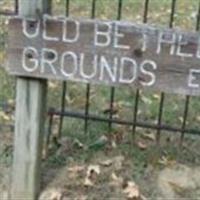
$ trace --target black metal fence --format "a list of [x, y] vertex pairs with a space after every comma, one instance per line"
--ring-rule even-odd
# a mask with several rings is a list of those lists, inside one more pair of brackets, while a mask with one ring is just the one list
[[[63, 129], [63, 120], [68, 117], [73, 118], [80, 119], [84, 121], [84, 131], [87, 132], [89, 122], [94, 121], [103, 122], [108, 124], [108, 130], [112, 131], [112, 127], [114, 124], [127, 125], [132, 127], [132, 134], [134, 138], [136, 131], [137, 127], [139, 127], [156, 130], [157, 140], [159, 142], [162, 130], [163, 131], [179, 132], [181, 136], [180, 137], [181, 142], [184, 138], [185, 133], [200, 134], [200, 128], [188, 128], [187, 125], [188, 114], [190, 106], [190, 102], [193, 97], [187, 96], [184, 97], [184, 107], [182, 115], [181, 126], [168, 125], [163, 122], [163, 111], [165, 106], [166, 94], [161, 92], [159, 99], [157, 107], [158, 110], [156, 122], [155, 123], [151, 123], [146, 120], [142, 121], [138, 119], [138, 115], [140, 100], [140, 91], [136, 89], [133, 96], [134, 100], [134, 104], [133, 109], [129, 111], [133, 113], [133, 118], [130, 120], [125, 120], [118, 118], [114, 118], [114, 107], [116, 92], [117, 88], [111, 87], [110, 90], [109, 106], [107, 114], [103, 116], [99, 116], [98, 114], [94, 114], [90, 109], [91, 89], [91, 85], [89, 84], [86, 85], [85, 96], [84, 95], [85, 101], [84, 110], [80, 112], [76, 110], [72, 111], [66, 104], [66, 97], [69, 86], [67, 82], [62, 82], [62, 93], [61, 97], [60, 108], [53, 108], [49, 109], [48, 113], [49, 119], [48, 135], [51, 134], [53, 122], [55, 117], [59, 120], [58, 135], [61, 136]], [[167, 13], [168, 15], [168, 27], [173, 28], [176, 14], [176, 8], [178, 4], [181, 0], [167, 0], [170, 4], [170, 8]], [[143, 7], [143, 12], [142, 19], [143, 23], [148, 23], [149, 13], [149, 6], [152, 1], [160, 1], [158, 0], [141, 0]], [[122, 20], [122, 12], [125, 0], [116, 0], [117, 7], [116, 14], [116, 20]], [[86, 1], [91, 3], [91, 10], [90, 15], [93, 19], [96, 17], [97, 5], [98, 0], [83, 0], [82, 2]], [[200, 18], [200, 1], [196, 9], [195, 21], [196, 21], [194, 29], [197, 31], [199, 30]], [[5, 11], [1, 10], [0, 13], [2, 15], [13, 15], [17, 14], [18, 10], [18, 1], [16, 0], [13, 11]], [[65, 3], [65, 15], [70, 17], [70, 7], [72, 1], [66, 0]], [[134, 0], [133, 0], [133, 7], [134, 5]]]

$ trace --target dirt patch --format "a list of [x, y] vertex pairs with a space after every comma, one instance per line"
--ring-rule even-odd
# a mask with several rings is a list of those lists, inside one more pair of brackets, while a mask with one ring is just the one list
[[175, 166], [169, 167], [166, 168], [159, 173], [158, 180], [158, 187], [161, 193], [163, 198], [172, 198], [170, 199], [179, 198], [191, 198], [200, 199], [200, 167], [196, 167], [194, 168], [184, 165], [176, 164]]
[[[121, 180], [120, 170], [122, 170], [123, 163], [124, 158], [122, 156], [118, 156], [111, 159], [101, 156], [101, 159], [97, 154], [97, 160], [87, 163], [80, 163], [72, 161], [71, 163], [68, 163], [68, 166], [62, 167], [59, 171], [51, 170], [44, 174], [44, 185], [46, 185], [40, 197], [40, 200], [56, 195], [62, 194], [64, 199], [109, 199], [111, 198], [124, 199], [125, 197], [123, 193], [122, 183], [118, 185], [118, 180]], [[117, 180], [112, 180], [115, 173], [116, 174]], [[50, 182], [51, 177], [54, 177], [52, 181]], [[112, 183], [115, 181], [116, 185]]]
[[[135, 188], [130, 191], [139, 192], [141, 198], [134, 198], [137, 199], [145, 199], [150, 198], [155, 200], [163, 198], [191, 198], [198, 200], [200, 195], [200, 167], [189, 167], [189, 166], [176, 163], [163, 169], [154, 168], [153, 166], [148, 166], [140, 175], [135, 171], [138, 170], [134, 164], [130, 159], [120, 155], [113, 157], [107, 157], [101, 153], [97, 153], [95, 158], [86, 163], [80, 163], [73, 161], [66, 166], [61, 168], [59, 172], [55, 170], [48, 171], [44, 176], [44, 185], [46, 185], [41, 195], [41, 200], [42, 200], [48, 196], [51, 197], [55, 195], [61, 195], [63, 200], [64, 199], [128, 199], [127, 194], [123, 191], [129, 191], [124, 189], [124, 188], [127, 183], [136, 184], [136, 190]], [[94, 180], [89, 178], [85, 183], [89, 166], [96, 166], [98, 172], [98, 176], [95, 176]], [[50, 181], [50, 177], [54, 177], [52, 181]], [[138, 177], [134, 175], [138, 174]]]
[[[157, 200], [163, 198], [191, 198], [197, 200], [200, 195], [200, 167], [198, 149], [197, 139], [188, 139], [184, 145], [188, 147], [181, 150], [176, 149], [177, 144], [171, 140], [170, 144], [164, 145], [160, 148], [155, 147], [154, 139], [150, 138], [153, 142], [139, 139], [142, 144], [133, 146], [128, 143], [128, 139], [122, 141], [124, 143], [116, 143], [113, 147], [111, 141], [102, 145], [102, 141], [93, 143], [92, 147], [97, 146], [99, 148], [88, 148], [92, 146], [86, 144], [82, 141], [77, 142], [77, 139], [67, 137], [61, 141], [59, 149], [53, 149], [49, 153], [47, 160], [43, 162], [42, 179], [42, 188], [40, 200], [60, 200], [75, 199], [79, 200], [100, 199], [127, 199], [128, 197], [139, 196], [137, 199], [142, 200], [146, 198]], [[12, 150], [11, 141], [9, 140], [1, 144], [1, 151], [4, 152], [1, 157], [0, 176], [0, 185], [1, 199], [6, 199], [6, 193], [2, 191], [6, 191], [9, 181], [9, 166], [11, 166]]]

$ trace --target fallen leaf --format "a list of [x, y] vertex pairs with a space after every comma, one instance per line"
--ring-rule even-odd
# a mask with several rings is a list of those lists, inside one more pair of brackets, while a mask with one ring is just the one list
[[96, 181], [97, 177], [100, 173], [100, 166], [98, 165], [90, 165], [87, 170], [86, 177], [84, 181], [84, 186], [88, 187], [92, 187], [94, 185], [94, 181]]
[[196, 119], [196, 121], [200, 122], [200, 116], [197, 116]]
[[84, 186], [87, 187], [92, 187], [94, 184], [90, 178], [88, 177], [86, 177], [84, 181]]
[[9, 99], [8, 102], [9, 105], [12, 106], [15, 104], [15, 100], [13, 99]]
[[81, 195], [77, 197], [73, 200], [87, 200], [89, 198], [85, 195]]
[[113, 160], [104, 160], [106, 161], [101, 161], [99, 164], [103, 166], [108, 167], [112, 165], [113, 164]]
[[115, 181], [119, 180], [118, 179], [117, 175], [114, 173], [111, 174], [111, 179]]
[[82, 149], [84, 148], [84, 145], [77, 139], [75, 139], [74, 144], [74, 146], [79, 148]]
[[117, 145], [115, 141], [113, 139], [111, 142], [111, 147], [114, 149], [118, 148], [117, 147]]
[[108, 105], [104, 108], [103, 108], [102, 112], [105, 114], [110, 114], [114, 115], [118, 113], [119, 110], [118, 109], [117, 103], [113, 103], [112, 110], [111, 109], [110, 105]]
[[54, 89], [55, 89], [59, 86], [54, 82], [50, 81], [49, 82], [48, 86], [49, 84], [49, 88]]
[[82, 172], [85, 168], [85, 166], [81, 166], [77, 165], [76, 166], [70, 167], [67, 169], [69, 172], [74, 173], [78, 173]]
[[114, 167], [116, 170], [120, 170], [122, 168], [123, 164], [123, 163], [125, 159], [123, 156], [118, 156], [114, 158], [113, 161]]
[[117, 105], [121, 108], [125, 107], [132, 108], [132, 103], [131, 102], [123, 101], [119, 101], [118, 100]]
[[139, 200], [140, 196], [140, 192], [139, 188], [134, 182], [130, 181], [129, 182], [128, 180], [127, 185], [124, 189], [123, 191], [126, 195], [128, 199], [130, 199]]
[[160, 95], [158, 94], [153, 94], [153, 98], [157, 100], [160, 100]]
[[118, 144], [122, 143], [124, 136], [124, 135], [123, 131], [117, 131], [115, 132], [114, 132], [112, 136], [114, 140], [116, 143], [117, 144]]
[[178, 117], [179, 120], [182, 124], [184, 120], [183, 117]]
[[167, 165], [168, 161], [168, 158], [164, 156], [163, 156], [159, 159], [158, 163], [162, 165]]
[[47, 148], [43, 148], [42, 153], [42, 160], [46, 160], [48, 153], [48, 152]]
[[143, 137], [141, 138], [147, 139], [153, 141], [157, 140], [156, 139], [156, 137], [154, 133], [144, 133], [140, 135]]
[[139, 117], [142, 113], [142, 110], [141, 111], [139, 108], [137, 113]]
[[159, 159], [158, 163], [165, 166], [172, 166], [176, 164], [176, 160], [172, 160], [165, 156], [163, 156]]
[[95, 174], [99, 175], [100, 173], [100, 166], [98, 165], [90, 165], [88, 168], [87, 173], [87, 177], [91, 177], [94, 173]]
[[111, 174], [111, 178], [110, 176], [111, 180], [110, 185], [120, 187], [122, 186], [124, 180], [122, 179], [124, 178], [117, 176], [114, 172]]
[[68, 104], [70, 105], [74, 103], [74, 99], [73, 99], [68, 95], [66, 95], [65, 99]]
[[5, 112], [1, 111], [0, 112], [0, 116], [3, 120], [8, 121], [12, 120], [11, 119]]
[[141, 97], [142, 102], [143, 102], [148, 105], [151, 105], [152, 104], [152, 100], [149, 98], [143, 95]]
[[40, 200], [48, 200], [46, 199], [51, 200], [62, 200], [63, 196], [63, 194], [61, 190], [59, 189], [49, 189], [45, 191], [41, 194], [41, 195], [39, 199]]
[[66, 170], [69, 172], [68, 175], [70, 179], [75, 179], [81, 175], [83, 174], [81, 173], [85, 170], [85, 166], [81, 166], [77, 165], [75, 166], [70, 167]]
[[146, 150], [147, 149], [147, 145], [143, 142], [139, 141], [138, 143], [137, 141], [137, 146], [142, 150]]

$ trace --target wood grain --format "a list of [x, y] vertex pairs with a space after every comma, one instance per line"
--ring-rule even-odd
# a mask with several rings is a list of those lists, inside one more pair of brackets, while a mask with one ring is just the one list
[[[22, 27], [22, 19], [14, 18], [10, 20], [9, 27], [8, 54], [8, 64], [7, 70], [13, 75], [51, 79], [68, 80], [91, 83], [106, 84], [115, 86], [120, 85], [127, 85], [133, 88], [138, 88], [171, 93], [194, 95], [200, 95], [200, 59], [199, 34], [194, 32], [186, 32], [173, 29], [169, 29], [147, 25], [124, 22], [107, 21], [76, 19], [80, 26], [80, 35], [78, 41], [71, 43], [63, 42], [62, 38], [63, 24], [63, 20], [74, 20], [65, 18], [53, 18], [47, 21], [45, 30], [49, 37], [53, 37], [58, 39], [58, 41], [48, 41], [43, 37], [44, 25], [41, 21], [40, 32], [37, 37], [30, 39], [23, 34]], [[29, 46], [33, 47], [39, 52], [46, 48], [55, 51], [59, 56], [53, 64], [54, 71], [47, 66], [42, 72], [40, 64], [34, 72], [28, 72], [22, 68], [22, 56], [24, 48]], [[98, 25], [100, 31], [106, 31], [108, 28], [106, 22], [111, 28], [110, 36], [111, 42], [106, 46], [99, 46], [95, 44], [95, 26]], [[77, 57], [78, 67], [74, 71], [74, 66], [72, 61], [65, 62], [64, 69], [70, 72], [76, 71], [69, 76], [65, 76], [61, 71], [62, 65], [62, 55], [67, 52], [73, 52]], [[130, 80], [133, 75], [133, 70], [136, 71], [135, 80], [129, 83], [120, 81], [120, 75], [122, 68], [120, 64], [123, 58], [130, 58], [138, 65], [133, 69], [130, 63], [126, 63], [123, 67], [123, 78]], [[106, 59], [112, 74], [115, 69], [114, 81], [109, 73], [107, 68], [103, 70], [101, 59]], [[88, 75], [94, 74], [93, 76], [88, 77], [81, 75], [80, 56], [82, 53], [84, 57], [83, 71]], [[75, 30], [73, 23], [69, 23], [67, 29], [69, 37], [73, 37]], [[114, 40], [116, 39], [116, 25], [118, 29], [117, 44], [129, 47], [129, 49], [116, 47]], [[94, 72], [94, 57], [97, 56], [98, 61], [95, 73]], [[151, 75], [142, 71], [141, 66], [145, 62], [145, 71], [151, 73]], [[107, 38], [99, 37], [99, 42], [103, 44]], [[146, 84], [151, 82], [152, 76], [156, 76], [153, 84]], [[41, 64], [41, 54], [38, 53], [37, 59]], [[155, 70], [152, 66], [151, 62], [157, 65]], [[115, 58], [117, 63], [116, 70], [114, 66]], [[159, 38], [160, 38], [166, 42], [159, 42]], [[27, 61], [27, 65], [31, 64]]]
[[[41, 172], [41, 159], [44, 128], [46, 109], [47, 80], [36, 79], [24, 77], [24, 78], [17, 77], [16, 84], [16, 104], [15, 125], [14, 148], [14, 153], [11, 182], [10, 193], [9, 199], [21, 199], [34, 200], [38, 199], [39, 194], [40, 190], [40, 184], [41, 180], [40, 176]], [[19, 5], [20, 15], [24, 17], [36, 17], [38, 10], [43, 13], [46, 9], [43, 4], [46, 1], [40, 0], [20, 0]], [[13, 63], [13, 67], [16, 65]]]

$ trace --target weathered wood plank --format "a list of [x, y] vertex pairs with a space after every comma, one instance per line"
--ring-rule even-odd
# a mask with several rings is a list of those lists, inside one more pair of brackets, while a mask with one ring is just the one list
[[[43, 137], [44, 131], [44, 126], [46, 109], [46, 96], [47, 84], [46, 80], [27, 78], [21, 78], [17, 77], [16, 96], [16, 107], [14, 147], [14, 154], [12, 174], [11, 181], [10, 195], [9, 199], [21, 199], [34, 200], [38, 198], [40, 186], [41, 158]], [[35, 17], [39, 13], [43, 13], [47, 11], [47, 9], [44, 5], [45, 0], [20, 0], [19, 5], [20, 15], [24, 17], [24, 16]]]
[[39, 192], [40, 186], [40, 165], [42, 145], [44, 129], [43, 128], [44, 124], [45, 112], [45, 105], [46, 85], [46, 81], [42, 80], [29, 80], [21, 78], [18, 78], [17, 83], [17, 96], [16, 100], [17, 104], [16, 113], [15, 132], [14, 149], [14, 155], [12, 177], [12, 183], [11, 199], [35, 199]]
[[16, 75], [49, 79], [71, 80], [76, 81], [96, 83], [114, 85], [126, 85], [133, 87], [142, 88], [173, 93], [196, 95], [200, 95], [200, 40], [199, 33], [191, 32], [184, 32], [179, 30], [160, 28], [152, 26], [125, 22], [90, 20], [51, 17], [46, 15], [40, 20], [36, 21], [29, 19], [19, 19], [14, 18], [10, 20], [9, 27], [8, 56], [8, 68], [9, 73]]

